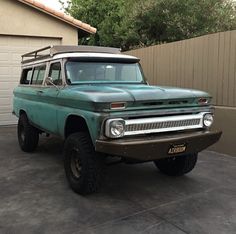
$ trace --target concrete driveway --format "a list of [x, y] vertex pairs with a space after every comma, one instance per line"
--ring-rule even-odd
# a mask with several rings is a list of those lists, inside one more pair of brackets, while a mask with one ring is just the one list
[[159, 173], [152, 163], [133, 165], [120, 164], [108, 167], [106, 172], [107, 176], [102, 189], [99, 193], [84, 197], [78, 195], [71, 191], [64, 176], [62, 157], [63, 142], [56, 138], [41, 137], [40, 144], [37, 151], [32, 154], [22, 153], [18, 146], [15, 127], [0, 128], [0, 234], [21, 233], [26, 234], [31, 233], [48, 234], [73, 233], [99, 233], [104, 234], [108, 233], [117, 234], [125, 233], [130, 234], [135, 233], [172, 233], [177, 234], [190, 233], [209, 234], [236, 233], [236, 158], [207, 151], [200, 154], [197, 166], [189, 175], [178, 178], [170, 178]]

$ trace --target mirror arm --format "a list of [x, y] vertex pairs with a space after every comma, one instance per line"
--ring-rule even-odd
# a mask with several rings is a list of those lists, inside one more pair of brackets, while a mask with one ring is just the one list
[[48, 86], [48, 83], [52, 85], [56, 88], [57, 88], [58, 92], [60, 89], [57, 85], [54, 84], [51, 77], [47, 77], [45, 81], [45, 82]]

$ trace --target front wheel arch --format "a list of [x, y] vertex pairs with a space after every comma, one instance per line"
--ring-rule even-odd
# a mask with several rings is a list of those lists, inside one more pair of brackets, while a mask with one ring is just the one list
[[69, 115], [66, 120], [65, 122], [64, 133], [64, 138], [66, 139], [72, 134], [79, 132], [85, 132], [90, 133], [89, 130], [86, 120], [82, 116], [76, 115]]

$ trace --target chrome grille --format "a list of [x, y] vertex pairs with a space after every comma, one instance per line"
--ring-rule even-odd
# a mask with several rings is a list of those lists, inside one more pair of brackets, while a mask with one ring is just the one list
[[171, 128], [186, 126], [188, 126], [199, 125], [201, 120], [200, 118], [196, 118], [196, 119], [185, 120], [175, 121], [169, 121], [153, 123], [137, 124], [135, 124], [127, 125], [125, 130], [128, 131], [140, 131], [154, 129]]
[[133, 119], [125, 120], [125, 131], [124, 135], [130, 135], [145, 134], [152, 133], [165, 132], [183, 130], [192, 129], [203, 128], [203, 122], [202, 122], [204, 114], [206, 114], [206, 112], [200, 112], [202, 113], [185, 115], [171, 116], [149, 118]]

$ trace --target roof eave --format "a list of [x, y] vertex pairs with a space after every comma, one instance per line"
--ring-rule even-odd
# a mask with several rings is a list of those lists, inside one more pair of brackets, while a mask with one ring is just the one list
[[[88, 24], [84, 23], [81, 21], [77, 20], [72, 17], [61, 12], [59, 12], [47, 7], [47, 10], [45, 10], [45, 5], [35, 1], [31, 0], [18, 0], [18, 1], [23, 3], [40, 11], [45, 13], [46, 14], [58, 19], [85, 32], [89, 34], [95, 34], [97, 30], [97, 29], [93, 27]], [[83, 32], [82, 34], [84, 34]]]

